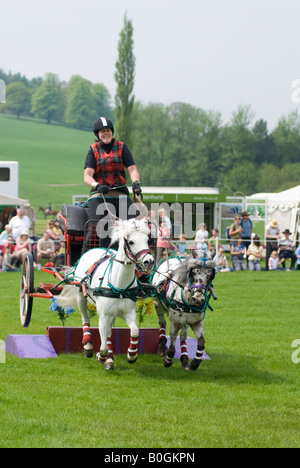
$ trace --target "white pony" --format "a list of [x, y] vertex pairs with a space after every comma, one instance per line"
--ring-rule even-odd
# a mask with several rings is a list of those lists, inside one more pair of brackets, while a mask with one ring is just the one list
[[[160, 328], [158, 353], [162, 356], [166, 356], [164, 362], [165, 367], [169, 367], [173, 364], [173, 360], [175, 353], [175, 343], [179, 330], [181, 330], [180, 339], [182, 368], [185, 370], [196, 370], [199, 366], [201, 362], [205, 346], [205, 342], [203, 328], [203, 321], [207, 308], [210, 308], [209, 301], [211, 297], [216, 298], [212, 286], [212, 281], [215, 275], [216, 262], [205, 257], [197, 259], [190, 258], [183, 262], [177, 259], [171, 259], [161, 264], [158, 268], [151, 281], [157, 292], [156, 311], [158, 316]], [[186, 342], [188, 325], [192, 328], [198, 341], [197, 346], [197, 352], [195, 357], [189, 364]], [[168, 313], [170, 320], [170, 344], [168, 352], [166, 345], [166, 325], [165, 314]]]
[[111, 341], [111, 334], [114, 321], [117, 316], [124, 318], [130, 330], [130, 345], [128, 349], [127, 359], [130, 364], [136, 362], [138, 352], [139, 330], [136, 321], [136, 298], [139, 290], [135, 272], [135, 264], [139, 265], [145, 272], [150, 273], [154, 266], [154, 260], [149, 249], [148, 243], [149, 229], [147, 220], [143, 219], [116, 220], [111, 236], [112, 243], [119, 242], [117, 253], [100, 248], [92, 249], [86, 252], [80, 259], [77, 265], [69, 272], [68, 276], [79, 282], [79, 286], [66, 286], [56, 300], [60, 308], [76, 304], [76, 300], [82, 316], [83, 330], [83, 346], [86, 357], [93, 357], [93, 347], [87, 307], [88, 300], [96, 303], [97, 312], [99, 316], [99, 329], [101, 341], [100, 351], [97, 355], [98, 362], [105, 363], [105, 369], [114, 369], [114, 359]]

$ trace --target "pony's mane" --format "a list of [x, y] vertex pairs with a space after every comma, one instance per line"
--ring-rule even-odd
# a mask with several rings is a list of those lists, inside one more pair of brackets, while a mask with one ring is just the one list
[[150, 232], [147, 220], [143, 219], [132, 219], [128, 220], [119, 220], [114, 223], [111, 234], [111, 239], [113, 243], [118, 241], [123, 238], [128, 238], [135, 232], [144, 233], [142, 234], [149, 235]]
[[173, 278], [179, 283], [181, 284], [185, 284], [189, 276], [189, 273], [191, 269], [198, 268], [208, 268], [212, 270], [217, 268], [217, 263], [213, 260], [207, 259], [209, 260], [204, 261], [200, 259], [195, 259], [191, 257], [187, 259], [187, 260], [180, 264], [180, 265], [174, 272]]

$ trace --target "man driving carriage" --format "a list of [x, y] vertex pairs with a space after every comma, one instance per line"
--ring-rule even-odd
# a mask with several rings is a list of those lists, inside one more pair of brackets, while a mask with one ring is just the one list
[[113, 138], [114, 130], [113, 123], [105, 117], [101, 117], [95, 121], [93, 130], [96, 137], [95, 143], [91, 145], [86, 157], [84, 169], [84, 181], [91, 189], [88, 205], [88, 214], [89, 222], [86, 230], [82, 253], [95, 246], [92, 239], [95, 235], [95, 229], [97, 224], [97, 234], [100, 239], [98, 246], [106, 248], [110, 245], [110, 239], [108, 233], [108, 228], [109, 222], [117, 218], [128, 219], [135, 217], [137, 213], [133, 208], [128, 189], [126, 185], [125, 167], [126, 167], [132, 182], [133, 195], [140, 195], [142, 191], [140, 185], [140, 176], [132, 155], [126, 144]]

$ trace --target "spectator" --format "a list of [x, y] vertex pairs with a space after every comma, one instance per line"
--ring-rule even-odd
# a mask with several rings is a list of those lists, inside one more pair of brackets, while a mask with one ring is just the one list
[[7, 239], [7, 241], [5, 245], [3, 247], [3, 256], [5, 253], [6, 247], [9, 246], [10, 246], [11, 250], [12, 255], [13, 254], [15, 249], [15, 242], [12, 236], [13, 235], [9, 235]]
[[58, 221], [54, 221], [54, 224], [53, 231], [56, 236], [62, 236], [63, 234]]
[[289, 258], [291, 259], [291, 269], [294, 269], [297, 258], [295, 252], [296, 249], [295, 246], [290, 238], [291, 233], [289, 229], [287, 229], [282, 233], [284, 234], [284, 238], [282, 238], [279, 242], [279, 256], [283, 265], [283, 269], [286, 269], [285, 260]]
[[242, 228], [241, 232], [242, 240], [246, 248], [248, 248], [251, 243], [252, 225], [252, 223], [250, 219], [250, 213], [246, 212], [242, 212], [241, 216], [240, 227]]
[[236, 239], [241, 236], [242, 229], [240, 225], [241, 218], [240, 215], [236, 214], [234, 218], [234, 223], [230, 226], [229, 233], [230, 239]]
[[177, 247], [177, 254], [181, 257], [185, 257], [187, 254], [186, 239], [187, 239], [185, 234], [181, 234], [179, 237], [179, 241]]
[[231, 249], [231, 254], [232, 260], [234, 271], [247, 270], [247, 267], [244, 260], [244, 256], [246, 252], [246, 248], [245, 245], [242, 240], [242, 239], [241, 235], [240, 237], [236, 239], [236, 241], [232, 244]]
[[12, 228], [7, 224], [5, 227], [5, 230], [1, 233], [0, 238], [0, 246], [2, 246], [6, 244], [8, 239], [8, 236], [11, 236], [12, 232]]
[[150, 248], [151, 248], [155, 247], [158, 235], [159, 228], [157, 222], [156, 218], [156, 214], [154, 210], [149, 210], [148, 214], [148, 218], [150, 223], [149, 225], [150, 233], [149, 244]]
[[268, 260], [268, 267], [269, 271], [277, 271], [280, 263], [279, 262], [279, 255], [277, 250], [273, 250]]
[[205, 223], [201, 223], [197, 232], [196, 233], [195, 240], [197, 243], [197, 248], [200, 250], [206, 250], [208, 247], [208, 234], [207, 227]]
[[31, 226], [31, 222], [28, 216], [25, 216], [24, 213], [23, 209], [19, 208], [18, 210], [17, 208], [17, 215], [12, 218], [9, 223], [9, 225], [12, 229], [12, 235], [15, 240], [19, 238], [20, 237], [22, 232], [25, 231], [29, 232], [29, 230]]
[[166, 222], [162, 221], [158, 232], [157, 247], [157, 254], [156, 263], [158, 263], [163, 255], [164, 250], [167, 254], [168, 249], [170, 248], [170, 244], [169, 240], [171, 235], [171, 231], [168, 227]]
[[213, 228], [215, 229], [212, 229], [212, 237], [209, 239], [208, 244], [208, 248], [211, 254], [211, 258], [215, 258], [214, 257], [216, 254], [218, 239], [219, 231], [217, 228]]
[[37, 269], [41, 271], [41, 262], [42, 258], [46, 258], [50, 260], [50, 262], [55, 263], [56, 256], [55, 251], [55, 247], [54, 243], [52, 239], [50, 239], [48, 232], [45, 232], [42, 238], [38, 241], [37, 246]]
[[27, 254], [32, 252], [32, 248], [31, 241], [27, 232], [25, 230], [23, 233], [22, 231], [20, 238], [17, 239], [15, 250], [15, 255], [23, 264], [24, 259], [26, 255]]
[[14, 272], [19, 271], [17, 267], [15, 266], [14, 265], [14, 256], [13, 256], [11, 247], [8, 243], [6, 246], [5, 253], [3, 257], [3, 264], [2, 266], [4, 271], [7, 272]]
[[228, 267], [228, 261], [225, 255], [223, 247], [219, 247], [218, 253], [217, 254], [214, 258], [214, 262], [215, 260], [217, 264], [217, 271], [220, 272], [229, 272], [234, 270]]
[[278, 250], [279, 240], [281, 238], [279, 222], [275, 219], [272, 219], [266, 227], [266, 267], [268, 270], [268, 266], [269, 262], [268, 261], [271, 254], [274, 250]]
[[263, 250], [263, 248], [261, 245], [259, 236], [255, 235], [253, 239], [253, 244], [250, 244], [247, 251], [248, 259], [248, 263], [249, 271], [261, 271], [261, 262]]
[[65, 242], [62, 241], [56, 253], [56, 261], [58, 266], [60, 266], [64, 265], [65, 261]]
[[296, 250], [295, 253], [297, 260], [296, 259], [297, 265], [297, 270], [300, 270], [300, 245], [299, 245]]
[[58, 224], [57, 222], [58, 226], [55, 226], [55, 222], [53, 220], [49, 220], [47, 224], [47, 228], [46, 232], [49, 234], [49, 238], [54, 241], [55, 247], [55, 251], [58, 251], [60, 248], [61, 242], [61, 238], [62, 232], [60, 228], [59, 227], [59, 222]]
[[167, 215], [166, 209], [162, 208], [158, 211], [159, 219], [159, 224], [161, 224], [161, 222], [165, 222], [167, 226], [167, 227], [170, 231], [171, 234], [172, 232], [172, 226], [170, 218]]

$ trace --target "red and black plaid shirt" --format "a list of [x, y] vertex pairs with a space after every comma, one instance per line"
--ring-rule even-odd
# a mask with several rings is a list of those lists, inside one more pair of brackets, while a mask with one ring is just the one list
[[121, 186], [126, 184], [126, 180], [122, 154], [123, 148], [123, 142], [115, 140], [112, 148], [109, 154], [105, 152], [101, 146], [100, 142], [91, 145], [96, 161], [96, 167], [94, 177], [97, 182], [102, 185], [107, 185], [113, 187]]

